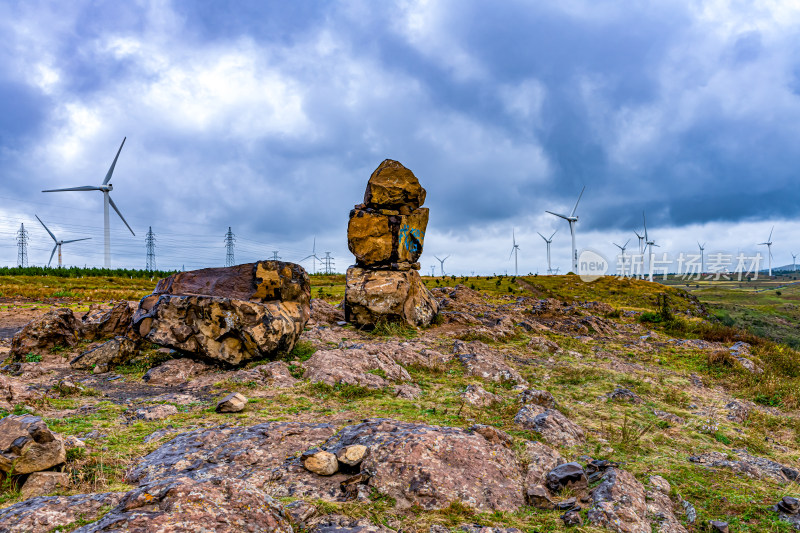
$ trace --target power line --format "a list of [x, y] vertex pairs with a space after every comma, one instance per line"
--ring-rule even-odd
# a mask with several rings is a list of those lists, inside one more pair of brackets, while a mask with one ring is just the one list
[[28, 267], [28, 256], [27, 252], [28, 238], [28, 233], [24, 227], [24, 223], [22, 223], [17, 233], [18, 258], [17, 262], [19, 267]]
[[234, 266], [235, 262], [234, 253], [234, 243], [236, 239], [230, 226], [225, 236], [226, 254], [226, 266]]
[[147, 255], [146, 264], [146, 270], [151, 271], [157, 270], [156, 266], [155, 255], [155, 243], [156, 239], [151, 227], [150, 226], [148, 232], [146, 236], [146, 251]]
[[272, 259], [274, 261], [278, 261], [281, 259], [278, 254], [278, 251], [272, 251], [273, 256]]

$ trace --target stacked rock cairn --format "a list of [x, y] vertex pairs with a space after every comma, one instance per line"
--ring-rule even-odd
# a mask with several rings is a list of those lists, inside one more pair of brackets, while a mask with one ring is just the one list
[[438, 312], [437, 302], [424, 285], [418, 271], [420, 267], [418, 260], [422, 252], [429, 211], [422, 206], [426, 197], [426, 192], [415, 175], [399, 162], [387, 159], [380, 164], [370, 177], [362, 204], [358, 204], [350, 213], [348, 228], [348, 247], [356, 258], [356, 264], [348, 268], [346, 276], [345, 315], [347, 321], [359, 326], [373, 327], [382, 322], [399, 322], [414, 326], [425, 326], [430, 324]]

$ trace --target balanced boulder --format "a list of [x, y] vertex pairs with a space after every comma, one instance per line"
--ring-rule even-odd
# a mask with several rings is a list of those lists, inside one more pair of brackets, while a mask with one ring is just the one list
[[154, 292], [142, 300], [133, 320], [134, 331], [151, 342], [227, 365], [240, 365], [254, 359], [269, 357], [280, 351], [291, 351], [310, 317], [310, 286], [308, 276], [303, 268], [296, 264], [277, 261], [261, 261], [232, 267], [206, 269], [179, 273], [160, 280]]
[[386, 159], [372, 174], [367, 185], [363, 204], [358, 204], [350, 213], [348, 228], [348, 246], [356, 259], [356, 264], [348, 269], [344, 308], [346, 320], [360, 326], [373, 326], [382, 321], [404, 322], [413, 326], [428, 326], [438, 311], [438, 305], [423, 283], [417, 271], [420, 267], [418, 260], [422, 252], [429, 214], [427, 208], [421, 207], [425, 200], [426, 192], [414, 174], [399, 162]]

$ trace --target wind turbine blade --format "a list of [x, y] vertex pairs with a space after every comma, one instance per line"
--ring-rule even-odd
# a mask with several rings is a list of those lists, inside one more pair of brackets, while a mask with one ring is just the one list
[[646, 225], [646, 219], [644, 211], [643, 212], [643, 216], [644, 234], [645, 240], [647, 240], [648, 236]]
[[552, 240], [553, 236], [556, 234], [557, 230], [555, 230], [552, 235], [551, 234], [550, 240]]
[[74, 191], [85, 191], [102, 190], [98, 187], [94, 186], [81, 186], [79, 187], [65, 188], [49, 190], [44, 190], [41, 192], [53, 192]]
[[584, 186], [574, 207], [570, 216], [574, 216], [581, 198], [583, 193], [584, 193], [586, 187]]
[[774, 225], [771, 229], [768, 239], [768, 241], [771, 241], [771, 237], [773, 233], [774, 227]]
[[515, 237], [515, 231], [512, 227], [512, 242], [514, 246], [516, 246]]
[[510, 259], [513, 255], [514, 253], [514, 249], [516, 248], [512, 247], [511, 252], [509, 256], [509, 261]]
[[442, 260], [439, 258], [437, 257], [439, 256], [434, 256], [437, 260], [441, 262]]
[[81, 239], [77, 239], [62, 241], [62, 244], [75, 242], [87, 240], [89, 240], [92, 238], [79, 238]]
[[48, 262], [48, 267], [49, 267], [52, 261], [54, 255], [58, 246], [57, 243], [52, 250], [50, 258]]
[[629, 239], [624, 243], [626, 244], [622, 247], [625, 248], [626, 248], [628, 244], [630, 241], [630, 239]]
[[445, 257], [442, 261], [443, 261], [450, 257], [449, 255]]
[[541, 237], [546, 241], [548, 240], [539, 232], [536, 233], [540, 235], [540, 237]]
[[554, 215], [563, 219], [567, 220], [570, 218], [565, 215], [564, 215], [549, 211], [547, 211], [545, 212]]
[[131, 232], [135, 237], [135, 234], [127, 222], [124, 218], [120, 211], [115, 204], [112, 198], [108, 194], [108, 199], [111, 206], [116, 212]]
[[39, 219], [38, 215], [34, 215], [37, 219], [52, 238], [56, 243], [57, 241], [57, 240], [53, 233], [49, 230], [45, 224]]
[[116, 163], [126, 139], [125, 136], [112, 163], [108, 171], [102, 184], [105, 185], [109, 182], [112, 176]]

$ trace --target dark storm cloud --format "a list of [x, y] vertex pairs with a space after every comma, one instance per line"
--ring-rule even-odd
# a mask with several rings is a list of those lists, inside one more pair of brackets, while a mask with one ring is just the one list
[[[428, 191], [432, 230], [447, 239], [531, 221], [545, 210], [570, 210], [583, 185], [587, 186], [580, 219], [596, 231], [628, 230], [640, 224], [643, 209], [653, 224], [680, 226], [717, 221], [759, 220], [770, 216], [797, 218], [797, 187], [800, 67], [794, 59], [800, 40], [789, 28], [797, 13], [772, 14], [758, 6], [727, 11], [715, 5], [656, 3], [620, 6], [575, 2], [552, 4], [464, 2], [331, 3], [221, 2], [35, 4], [22, 2], [0, 6], [0, 28], [15, 53], [0, 60], [0, 152], [3, 162], [0, 195], [41, 203], [41, 188], [90, 184], [101, 180], [122, 137], [129, 136], [115, 178], [115, 198], [134, 226], [215, 237], [229, 226], [256, 240], [279, 244], [300, 254], [313, 235], [343, 256], [347, 211], [361, 199], [367, 176], [386, 157], [400, 160], [419, 175]], [[86, 232], [97, 225], [98, 198], [77, 194], [46, 201], [86, 211]]]

